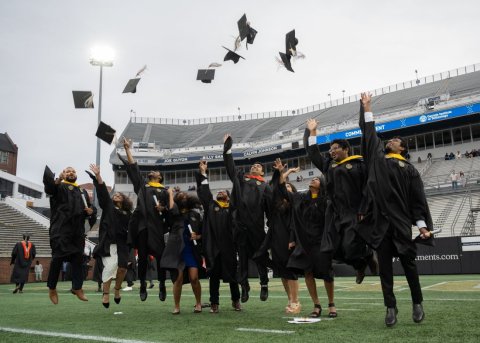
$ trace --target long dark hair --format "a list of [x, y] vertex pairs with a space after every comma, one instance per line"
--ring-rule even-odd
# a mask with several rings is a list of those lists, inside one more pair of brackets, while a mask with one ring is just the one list
[[128, 198], [125, 194], [120, 192], [116, 192], [115, 194], [119, 194], [122, 198], [121, 207], [122, 210], [126, 211], [131, 212], [133, 207], [133, 203], [130, 198]]

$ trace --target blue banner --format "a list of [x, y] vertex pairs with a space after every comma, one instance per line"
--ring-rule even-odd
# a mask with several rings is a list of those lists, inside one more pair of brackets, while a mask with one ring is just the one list
[[[379, 132], [390, 131], [398, 129], [427, 124], [433, 122], [441, 121], [463, 116], [472, 115], [480, 112], [480, 103], [476, 103], [451, 109], [428, 113], [392, 121], [380, 123], [376, 126], [376, 131]], [[328, 143], [335, 139], [349, 139], [359, 137], [362, 135], [360, 128], [357, 128], [345, 131], [336, 132], [326, 135], [317, 136], [317, 144], [323, 144]]]

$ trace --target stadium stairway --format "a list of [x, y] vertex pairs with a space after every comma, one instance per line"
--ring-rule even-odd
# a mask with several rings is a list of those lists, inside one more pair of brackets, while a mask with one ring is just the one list
[[51, 255], [51, 250], [49, 242], [49, 233], [48, 228], [28, 217], [4, 202], [0, 202], [0, 257], [6, 257], [10, 256], [15, 243], [21, 240], [24, 233], [30, 235], [31, 241], [35, 244], [37, 252], [37, 256], [42, 256], [46, 257]]

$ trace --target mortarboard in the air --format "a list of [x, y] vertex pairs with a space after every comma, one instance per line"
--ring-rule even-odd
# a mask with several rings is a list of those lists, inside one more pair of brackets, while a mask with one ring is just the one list
[[199, 80], [203, 82], [204, 83], [212, 83], [210, 82], [214, 79], [215, 71], [214, 69], [199, 69], [197, 75], [197, 80]]
[[246, 14], [245, 14], [238, 20], [237, 24], [240, 36], [241, 41], [243, 41], [246, 37], [247, 39], [247, 43], [249, 44], [253, 44], [257, 32], [255, 29], [251, 28], [247, 20]]
[[294, 72], [294, 71], [291, 65], [291, 56], [283, 53], [281, 52], [279, 52], [279, 54], [283, 63], [286, 69], [292, 72]]
[[292, 56], [296, 55], [296, 47], [298, 44], [298, 40], [295, 36], [295, 29], [286, 34], [286, 40], [285, 38], [286, 46], [286, 54]]
[[124, 89], [122, 93], [136, 93], [136, 89], [138, 84], [140, 80], [140, 78], [133, 78], [135, 79], [130, 79]]
[[90, 91], [72, 91], [74, 102], [75, 108], [94, 108], [93, 97], [93, 93]]
[[229, 49], [224, 46], [221, 46], [225, 49], [228, 50], [228, 51], [224, 58], [224, 61], [226, 61], [230, 60], [234, 62], [235, 65], [239, 60], [240, 58], [244, 59], [246, 59], [235, 52]]
[[113, 128], [106, 124], [101, 121], [98, 127], [96, 134], [97, 137], [109, 144], [111, 144], [114, 138], [116, 132]]

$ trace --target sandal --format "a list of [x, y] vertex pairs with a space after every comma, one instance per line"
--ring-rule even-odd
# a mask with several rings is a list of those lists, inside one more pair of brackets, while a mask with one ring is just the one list
[[[114, 298], [114, 302], [117, 304], [119, 304], [121, 300], [121, 296], [117, 297], [119, 298], [115, 297]], [[118, 288], [114, 287], [115, 290], [119, 292], [120, 290], [120, 288]]]
[[[102, 304], [105, 308], [109, 308], [110, 303], [109, 302], [109, 301], [105, 303], [105, 301], [104, 303], [102, 298]], [[109, 292], [103, 292], [102, 296], [103, 294], [103, 296], [108, 295], [109, 295]]]
[[330, 311], [330, 308], [335, 307], [335, 303], [330, 303], [328, 304], [329, 310], [329, 312], [328, 317], [331, 318], [335, 318], [337, 317], [337, 313], [335, 309], [335, 311]]
[[180, 313], [180, 309], [175, 309], [172, 311], [172, 315], [179, 315]]
[[293, 302], [286, 308], [286, 313], [289, 314], [297, 314], [301, 312], [301, 305], [298, 301], [297, 303]]
[[310, 313], [309, 317], [312, 318], [319, 318], [321, 316], [322, 308], [320, 304], [314, 304], [314, 311]]
[[197, 309], [197, 305], [195, 305], [194, 308], [193, 313], [201, 313], [202, 311], [202, 307], [200, 304], [200, 309]]

